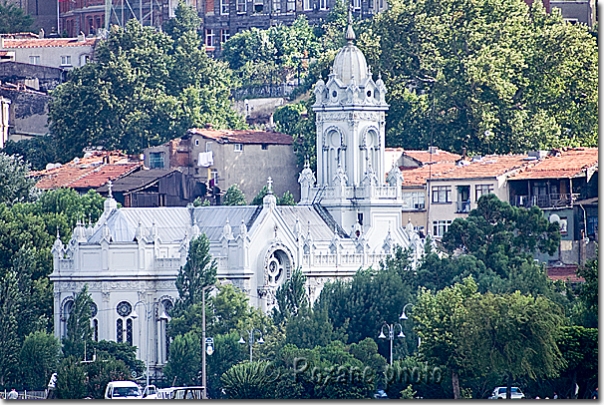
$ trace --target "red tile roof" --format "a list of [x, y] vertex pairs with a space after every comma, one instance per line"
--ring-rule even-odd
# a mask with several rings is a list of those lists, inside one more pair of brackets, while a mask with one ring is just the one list
[[576, 148], [574, 149], [564, 150], [560, 151], [560, 156], [548, 156], [539, 161], [534, 161], [532, 165], [521, 172], [511, 177], [512, 180], [529, 179], [544, 179], [563, 178], [582, 177], [587, 170], [597, 170], [598, 162], [598, 148]]
[[280, 145], [289, 145], [293, 144], [293, 138], [289, 135], [281, 133], [255, 130], [227, 130], [205, 129], [195, 128], [188, 131], [189, 134], [200, 135], [206, 138], [213, 139], [221, 143], [261, 144]]
[[560, 280], [564, 281], [568, 280], [572, 282], [584, 282], [584, 279], [576, 275], [577, 265], [564, 265], [560, 266], [553, 266], [547, 268], [547, 274], [549, 278], [555, 281]]
[[465, 165], [457, 166], [452, 170], [431, 176], [434, 180], [449, 179], [454, 179], [493, 178], [518, 169], [531, 163], [532, 162], [526, 160], [527, 155], [488, 155], [477, 161], [472, 161]]
[[60, 47], [92, 46], [94, 46], [98, 40], [98, 38], [88, 38], [83, 41], [80, 41], [76, 38], [54, 38], [32, 39], [6, 39], [5, 37], [3, 49], [24, 48]]
[[[118, 152], [95, 152], [92, 156], [75, 159], [61, 166], [35, 172], [31, 172], [31, 176], [35, 177], [39, 179], [35, 187], [41, 189], [54, 189], [63, 187], [76, 188], [97, 188], [104, 184], [109, 180], [114, 180], [137, 169], [143, 163], [129, 161], [127, 156]], [[108, 155], [109, 159], [104, 161]]]
[[427, 179], [436, 175], [442, 174], [455, 169], [456, 167], [455, 163], [446, 162], [423, 166], [411, 169], [406, 169], [402, 166], [401, 168], [403, 175], [403, 188], [406, 186], [421, 186], [425, 185]]
[[412, 158], [423, 164], [435, 163], [440, 162], [454, 162], [460, 159], [461, 155], [442, 150], [437, 149], [435, 153], [431, 153], [426, 150], [405, 150], [402, 154]]

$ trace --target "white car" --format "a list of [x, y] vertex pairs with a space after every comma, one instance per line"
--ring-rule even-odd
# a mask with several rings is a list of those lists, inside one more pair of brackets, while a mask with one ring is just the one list
[[142, 393], [140, 387], [133, 381], [112, 381], [107, 384], [104, 397], [106, 399], [142, 399]]
[[[506, 395], [507, 387], [496, 387], [493, 391], [489, 399], [506, 399]], [[511, 387], [511, 399], [524, 399], [525, 397], [524, 392], [523, 394], [519, 387]]]

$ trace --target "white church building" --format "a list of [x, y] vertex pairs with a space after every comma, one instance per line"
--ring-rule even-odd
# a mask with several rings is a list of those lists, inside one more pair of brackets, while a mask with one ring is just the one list
[[151, 376], [160, 371], [167, 360], [166, 324], [169, 310], [178, 297], [175, 282], [179, 268], [185, 264], [190, 240], [205, 232], [210, 241], [210, 250], [218, 265], [217, 279], [233, 284], [249, 295], [251, 304], [268, 311], [275, 305], [275, 291], [290, 275], [292, 270], [299, 267], [307, 277], [310, 300], [315, 300], [326, 282], [341, 278], [350, 278], [359, 268], [378, 267], [380, 262], [393, 253], [396, 245], [413, 250], [415, 261], [423, 251], [423, 242], [410, 223], [404, 225], [402, 215], [402, 175], [398, 167], [392, 168], [386, 177], [385, 158], [385, 114], [388, 109], [385, 99], [386, 89], [381, 79], [374, 81], [364, 55], [354, 44], [355, 35], [350, 24], [346, 33], [347, 43], [336, 56], [328, 81], [319, 80], [315, 88], [317, 176], [306, 165], [300, 174], [301, 200], [297, 206], [278, 206], [271, 191], [260, 206], [242, 206], [119, 208], [111, 195], [105, 201], [103, 214], [94, 227], [78, 224], [66, 246], [57, 238], [53, 247], [54, 270], [50, 277], [54, 285], [54, 323], [56, 337], [64, 336], [74, 297], [86, 283], [94, 302], [92, 319], [95, 339], [127, 342], [138, 347], [138, 357], [149, 365]]

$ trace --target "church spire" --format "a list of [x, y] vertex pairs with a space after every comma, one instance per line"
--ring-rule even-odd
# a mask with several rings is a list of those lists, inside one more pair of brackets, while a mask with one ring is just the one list
[[352, 27], [352, 25], [353, 20], [352, 13], [353, 7], [351, 3], [349, 6], [348, 15], [348, 23], [345, 38], [350, 46], [351, 45], [352, 45], [354, 40], [356, 39], [356, 36]]

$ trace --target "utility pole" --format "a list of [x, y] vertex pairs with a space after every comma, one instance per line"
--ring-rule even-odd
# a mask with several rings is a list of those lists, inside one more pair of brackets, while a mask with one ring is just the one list
[[210, 288], [214, 287], [214, 285], [209, 285], [202, 288], [202, 384], [203, 388], [202, 399], [207, 399], [207, 389], [206, 366], [206, 315], [205, 294], [206, 290]]

